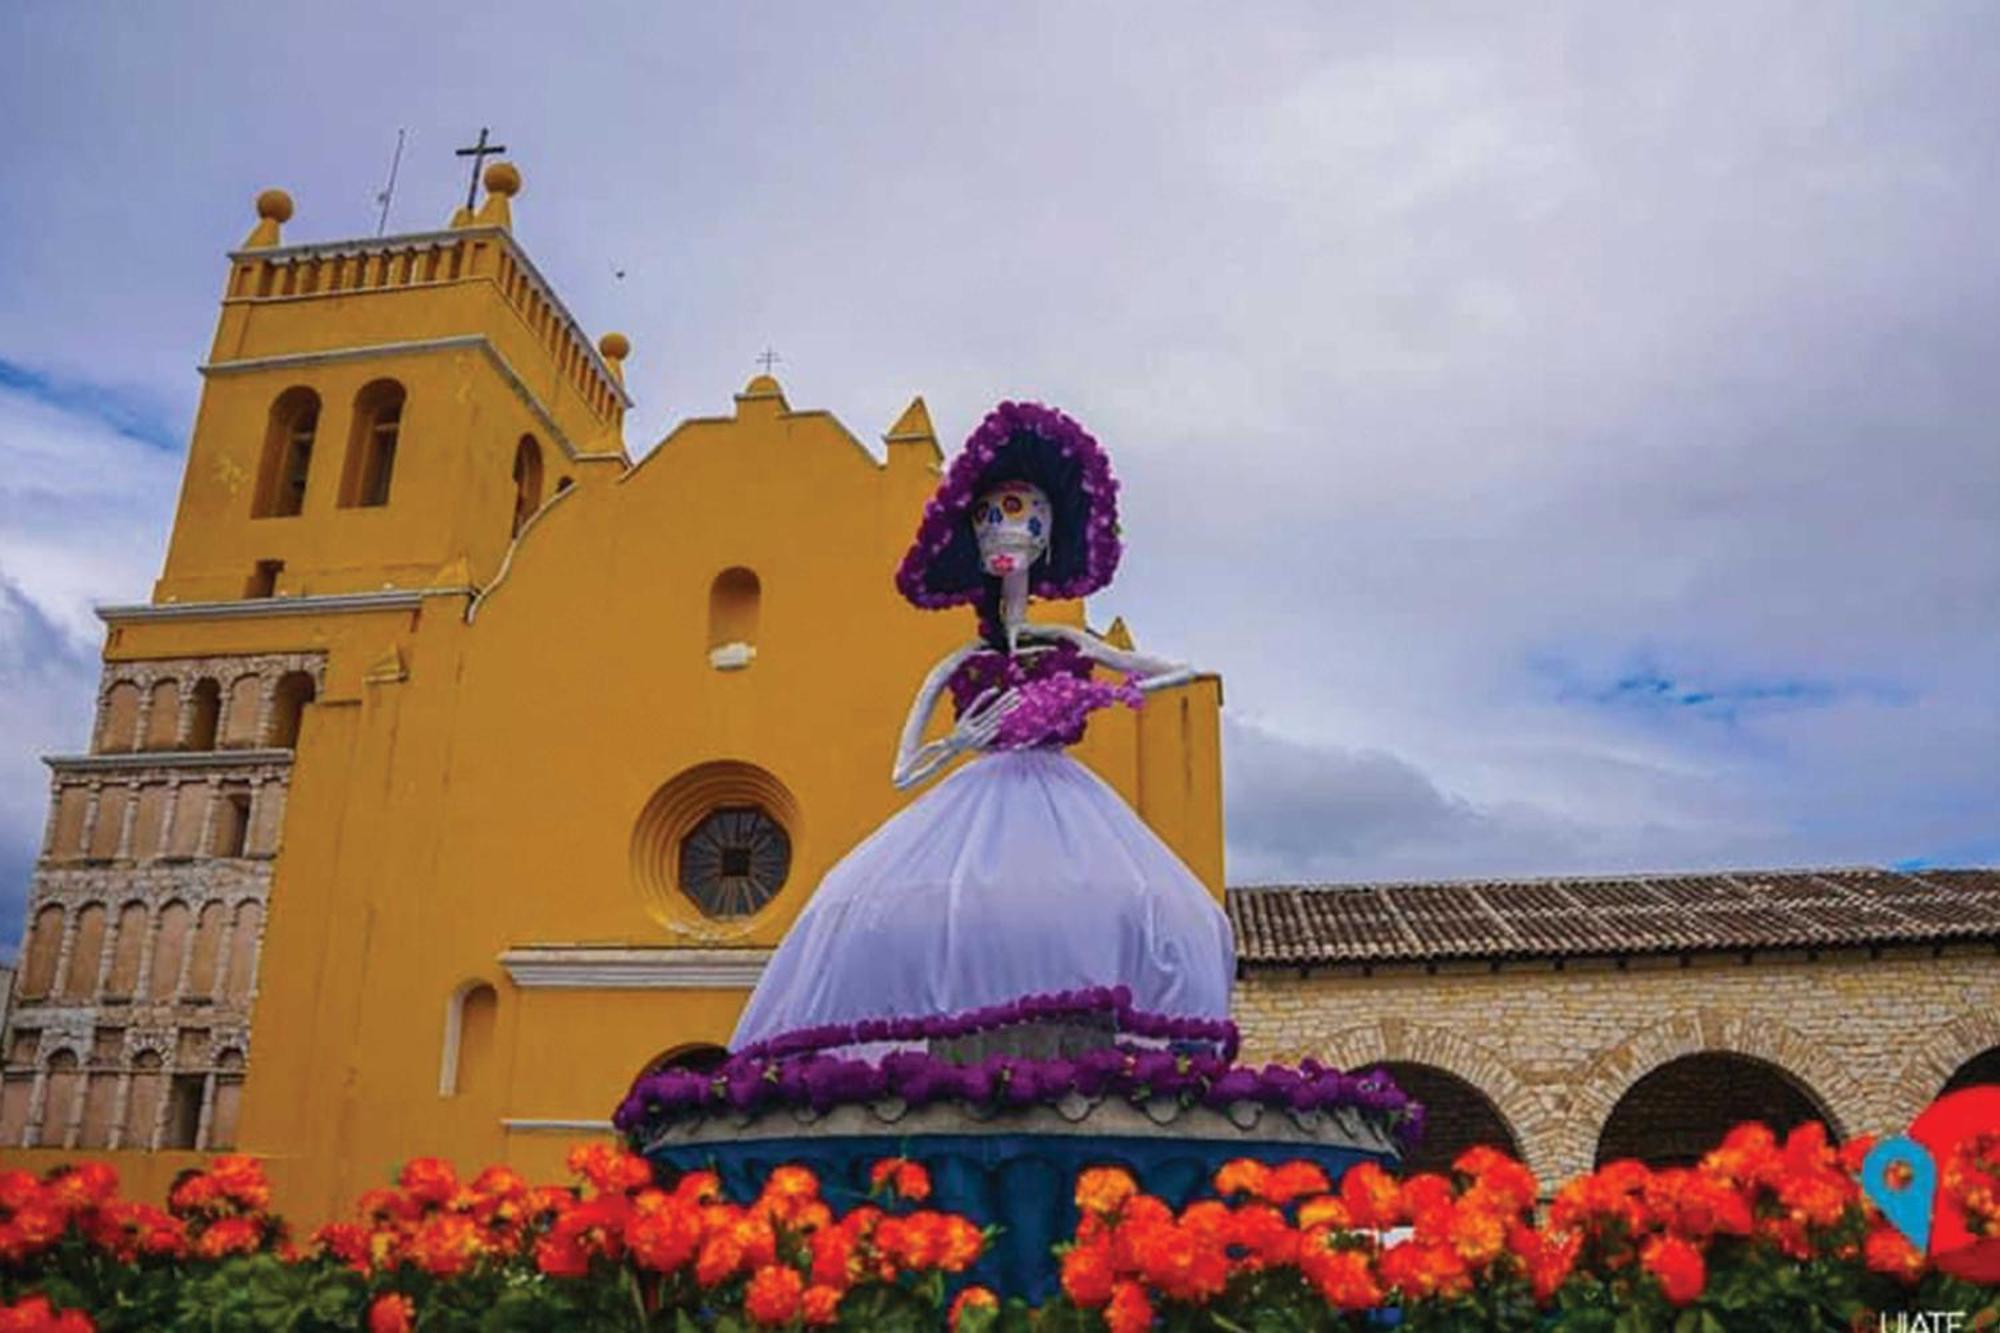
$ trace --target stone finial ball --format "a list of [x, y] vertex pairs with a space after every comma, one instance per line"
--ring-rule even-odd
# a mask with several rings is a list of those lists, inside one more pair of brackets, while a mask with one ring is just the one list
[[598, 344], [598, 349], [603, 357], [611, 361], [621, 361], [629, 355], [631, 347], [628, 337], [619, 332], [608, 332], [601, 337]]
[[290, 220], [294, 212], [294, 203], [288, 193], [281, 189], [271, 188], [263, 191], [256, 197], [255, 206], [258, 217], [282, 224]]
[[494, 162], [485, 169], [482, 179], [485, 187], [489, 193], [512, 197], [520, 191], [522, 184], [521, 174], [515, 166], [506, 162]]

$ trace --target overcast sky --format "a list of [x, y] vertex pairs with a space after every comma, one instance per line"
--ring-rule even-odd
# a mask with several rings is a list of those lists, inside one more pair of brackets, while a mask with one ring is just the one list
[[769, 343], [793, 405], [827, 407], [871, 441], [922, 391], [950, 447], [1003, 395], [1059, 403], [1107, 442], [1125, 485], [1128, 559], [1094, 616], [1127, 615], [1145, 647], [1223, 672], [1232, 882], [2000, 859], [2000, 266], [1994, 259], [2000, 10], [1988, 4], [1083, 5], [103, 5], [16, 1], [0, 9], [0, 934], [11, 939], [47, 807], [42, 753], [84, 747], [102, 639], [91, 604], [146, 598], [167, 535], [225, 264], [268, 184], [295, 195], [292, 241], [368, 234], [399, 126], [410, 134], [390, 229], [438, 227], [466, 186], [454, 149], [489, 124], [525, 175], [515, 231], [589, 331], [630, 334], [628, 445], [642, 454], [682, 416], [722, 411]]

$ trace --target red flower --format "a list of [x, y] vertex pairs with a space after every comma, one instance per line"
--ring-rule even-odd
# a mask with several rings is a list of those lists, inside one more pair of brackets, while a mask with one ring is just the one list
[[948, 1312], [948, 1327], [952, 1333], [957, 1333], [962, 1318], [968, 1310], [998, 1310], [999, 1304], [996, 1294], [984, 1286], [972, 1285], [962, 1290], [952, 1303]]
[[27, 1296], [14, 1305], [0, 1307], [0, 1333], [95, 1333], [96, 1324], [81, 1310], [56, 1311], [44, 1295]]
[[1266, 1178], [1263, 1197], [1273, 1205], [1283, 1207], [1299, 1198], [1328, 1191], [1331, 1187], [1324, 1170], [1314, 1163], [1303, 1161], [1296, 1161], [1283, 1164], [1271, 1170]]
[[1398, 1209], [1400, 1191], [1395, 1179], [1372, 1161], [1364, 1161], [1350, 1168], [1342, 1177], [1339, 1193], [1350, 1214], [1354, 1226], [1361, 1229], [1385, 1229], [1397, 1225], [1400, 1220]]
[[408, 1256], [426, 1272], [437, 1278], [455, 1278], [471, 1269], [486, 1246], [478, 1225], [470, 1217], [454, 1213], [438, 1213], [426, 1218], [411, 1236], [408, 1245]]
[[1111, 1333], [1144, 1333], [1152, 1326], [1154, 1311], [1143, 1287], [1138, 1282], [1120, 1281], [1116, 1285], [1104, 1313], [1105, 1323]]
[[368, 1333], [411, 1333], [415, 1324], [415, 1309], [408, 1296], [391, 1292], [380, 1295], [371, 1306], [368, 1315]]
[[823, 1327], [835, 1325], [838, 1319], [838, 1306], [844, 1294], [843, 1290], [824, 1285], [815, 1284], [806, 1287], [802, 1300], [803, 1322], [809, 1327]]
[[642, 1268], [664, 1273], [677, 1271], [693, 1259], [700, 1248], [702, 1233], [701, 1219], [693, 1207], [673, 1200], [657, 1191], [648, 1191], [638, 1196], [633, 1217], [625, 1231], [625, 1243], [634, 1261]]
[[1384, 1284], [1400, 1292], [1409, 1300], [1434, 1296], [1445, 1299], [1455, 1298], [1471, 1288], [1470, 1276], [1462, 1259], [1448, 1244], [1410, 1241], [1394, 1246], [1383, 1253], [1379, 1262], [1379, 1270]]
[[1117, 1213], [1125, 1201], [1138, 1193], [1138, 1186], [1129, 1172], [1120, 1167], [1093, 1167], [1080, 1172], [1075, 1189], [1075, 1204], [1081, 1212], [1107, 1218]]
[[260, 1211], [269, 1207], [271, 1191], [261, 1160], [245, 1155], [224, 1155], [211, 1160], [208, 1174], [222, 1195], [246, 1210]]
[[1645, 1269], [1657, 1278], [1667, 1299], [1676, 1306], [1684, 1306], [1700, 1296], [1706, 1281], [1705, 1263], [1700, 1250], [1690, 1242], [1676, 1235], [1653, 1236], [1641, 1250], [1641, 1262]]
[[1112, 1298], [1115, 1275], [1108, 1243], [1100, 1242], [1074, 1246], [1062, 1257], [1060, 1279], [1063, 1290], [1074, 1304], [1088, 1308], [1104, 1306]]
[[645, 1159], [608, 1144], [593, 1143], [573, 1148], [567, 1157], [566, 1164], [571, 1173], [583, 1176], [599, 1194], [620, 1194], [643, 1188], [652, 1183], [652, 1168]]
[[767, 1326], [778, 1326], [789, 1322], [800, 1312], [805, 1285], [799, 1273], [788, 1267], [768, 1264], [754, 1272], [745, 1293], [744, 1310], [754, 1322]]
[[904, 1158], [889, 1158], [876, 1162], [871, 1169], [870, 1178], [871, 1193], [890, 1192], [907, 1201], [921, 1203], [930, 1197], [932, 1186], [928, 1172], [922, 1165]]
[[87, 1162], [72, 1166], [59, 1167], [50, 1173], [44, 1196], [66, 1210], [74, 1212], [98, 1206], [114, 1196], [118, 1188], [118, 1177], [114, 1168], [102, 1162]]
[[1339, 1310], [1357, 1310], [1373, 1308], [1383, 1303], [1383, 1293], [1372, 1270], [1367, 1253], [1357, 1249], [1330, 1249], [1322, 1236], [1310, 1239], [1301, 1251], [1300, 1270], [1330, 1305]]
[[252, 1254], [259, 1248], [263, 1238], [261, 1225], [256, 1219], [245, 1217], [224, 1217], [211, 1222], [193, 1242], [193, 1253], [202, 1258], [217, 1259], [233, 1254]]
[[1217, 1193], [1225, 1198], [1243, 1193], [1256, 1198], [1263, 1198], [1270, 1170], [1263, 1162], [1248, 1158], [1238, 1158], [1223, 1165], [1215, 1174], [1213, 1184]]
[[1517, 1224], [1509, 1233], [1508, 1248], [1521, 1262], [1538, 1302], [1546, 1305], [1567, 1280], [1583, 1242], [1582, 1233], [1567, 1230], [1537, 1229]]
[[421, 1157], [412, 1159], [405, 1164], [398, 1178], [398, 1182], [412, 1200], [424, 1205], [442, 1205], [458, 1193], [459, 1183], [455, 1170], [450, 1162], [436, 1157]]
[[1927, 1265], [1925, 1255], [1919, 1251], [1894, 1227], [1879, 1223], [1868, 1233], [1863, 1246], [1864, 1261], [1868, 1269], [1896, 1277], [1906, 1284], [1913, 1285], [1923, 1274]]

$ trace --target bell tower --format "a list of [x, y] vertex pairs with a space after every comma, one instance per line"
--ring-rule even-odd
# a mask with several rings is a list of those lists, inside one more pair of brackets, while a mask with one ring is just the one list
[[268, 189], [256, 201], [258, 221], [230, 263], [170, 546], [154, 601], [175, 604], [482, 585], [493, 576], [522, 523], [558, 488], [619, 474], [628, 464], [621, 441], [625, 339], [611, 334], [594, 347], [512, 235], [511, 201], [523, 184], [515, 166], [497, 161], [484, 169], [485, 199], [436, 232], [288, 245], [281, 234], [295, 210], [287, 193]]

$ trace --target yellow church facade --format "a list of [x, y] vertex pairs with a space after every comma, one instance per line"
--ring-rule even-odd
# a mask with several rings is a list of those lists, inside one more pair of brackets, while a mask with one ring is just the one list
[[[175, 1172], [225, 1146], [269, 1158], [282, 1206], [306, 1223], [329, 1215], [412, 1154], [508, 1161], [551, 1179], [571, 1144], [599, 1134], [632, 1077], [665, 1059], [701, 1059], [725, 1041], [763, 963], [827, 867], [908, 799], [887, 781], [901, 718], [930, 664], [972, 635], [972, 616], [912, 610], [890, 577], [936, 484], [943, 455], [921, 399], [870, 450], [827, 412], [794, 409], [768, 375], [751, 380], [725, 414], [685, 421], [634, 465], [623, 441], [625, 338], [587, 339], [510, 232], [515, 169], [495, 164], [484, 203], [436, 233], [303, 245], [284, 242], [291, 201], [272, 191], [230, 269], [165, 567], [148, 604], [105, 608], [105, 671], [89, 751], [51, 758], [51, 810], [0, 1067], [0, 1159], [21, 1166], [108, 1155], [141, 1197], [160, 1195]], [[1220, 897], [1223, 889], [1218, 680], [1205, 676], [1130, 711], [1099, 714], [1079, 751]], [[1082, 625], [1081, 605], [1048, 611]]]

